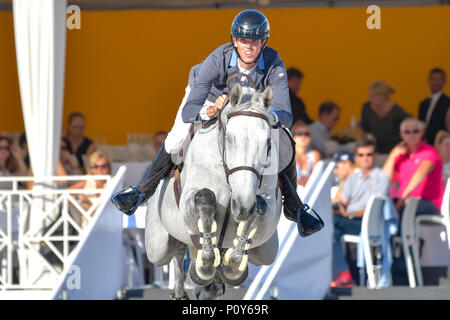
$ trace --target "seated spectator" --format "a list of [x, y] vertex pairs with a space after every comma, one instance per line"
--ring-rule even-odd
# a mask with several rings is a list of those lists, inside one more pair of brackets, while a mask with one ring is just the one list
[[402, 141], [390, 153], [383, 167], [383, 171], [388, 175], [395, 187], [391, 189], [391, 196], [396, 204], [396, 208], [400, 215], [409, 197], [416, 197], [420, 199], [416, 213], [416, 215], [429, 214], [439, 214], [439, 209], [441, 205], [443, 193], [442, 170], [442, 161], [439, 154], [436, 149], [422, 140], [425, 133], [425, 127], [424, 123], [414, 118], [407, 118], [401, 123], [400, 130]]
[[72, 152], [72, 149], [70, 143], [68, 139], [63, 137], [61, 140], [60, 147], [60, 154], [59, 161], [60, 161], [59, 165], [62, 166], [66, 174], [64, 175], [81, 175], [84, 173], [82, 168], [79, 165], [79, 163], [76, 157]]
[[30, 166], [30, 161], [28, 148], [26, 136], [26, 134], [25, 132], [21, 134], [19, 138], [19, 145], [22, 150], [24, 161], [28, 169]]
[[85, 124], [85, 118], [83, 114], [76, 112], [69, 114], [67, 132], [65, 136], [70, 143], [72, 150], [72, 152], [76, 157], [79, 163], [79, 167], [83, 169], [83, 172], [86, 172], [86, 170], [83, 157], [86, 157], [90, 155], [95, 151], [96, 151], [96, 147], [92, 140], [84, 136]]
[[14, 144], [10, 138], [4, 136], [0, 136], [0, 176], [27, 176], [27, 169], [22, 152], [19, 146]]
[[449, 110], [450, 103], [450, 99], [443, 91], [446, 81], [446, 74], [444, 70], [440, 68], [434, 68], [429, 72], [428, 81], [430, 92], [430, 96], [419, 103], [418, 114], [418, 119], [424, 123], [426, 128], [425, 138], [427, 143], [431, 145], [434, 143], [436, 134], [441, 130], [444, 130], [446, 126], [444, 117]]
[[339, 119], [341, 110], [339, 106], [333, 102], [329, 101], [321, 104], [319, 108], [318, 121], [316, 121], [310, 125], [311, 137], [311, 142], [310, 149], [319, 151], [321, 158], [326, 158], [326, 143], [330, 138], [330, 134], [333, 129], [336, 125]]
[[291, 128], [291, 132], [295, 143], [296, 160], [297, 174], [297, 185], [305, 186], [316, 165], [320, 160], [320, 153], [315, 150], [308, 150], [311, 140], [311, 135], [310, 130], [308, 125], [301, 120], [297, 120]]
[[[108, 155], [101, 151], [96, 151], [90, 155], [89, 160], [88, 175], [111, 175], [112, 162]], [[102, 179], [96, 180], [85, 180], [79, 181], [68, 188], [70, 189], [102, 189], [106, 188], [106, 180]], [[100, 193], [96, 194], [80, 194], [76, 196], [76, 199], [84, 210], [87, 211], [91, 208], [92, 205], [96, 204], [101, 195]], [[87, 225], [88, 221], [81, 213], [77, 212], [71, 208], [71, 213], [75, 220], [79, 225], [83, 227]], [[95, 211], [90, 214], [93, 215]]]
[[298, 121], [296, 120], [301, 120], [307, 124], [311, 124], [313, 121], [311, 120], [306, 112], [306, 108], [304, 103], [302, 99], [297, 95], [300, 90], [301, 85], [303, 78], [303, 73], [299, 70], [292, 67], [287, 70], [288, 84], [290, 101], [293, 118], [292, 124]]
[[360, 235], [362, 219], [367, 203], [371, 196], [388, 196], [389, 188], [389, 179], [381, 169], [375, 166], [375, 145], [372, 140], [364, 139], [357, 143], [356, 150], [356, 161], [358, 169], [345, 180], [339, 203], [338, 201], [339, 211], [333, 215], [334, 225], [333, 257], [334, 265], [334, 280], [331, 284], [331, 287], [352, 287], [353, 283], [353, 279], [343, 251], [341, 245], [340, 238], [345, 234]]
[[367, 138], [372, 139], [376, 141], [376, 150], [378, 153], [387, 154], [401, 141], [399, 130], [400, 123], [410, 115], [394, 102], [390, 100], [390, 95], [395, 92], [393, 88], [389, 86], [383, 81], [374, 81], [369, 88], [369, 101], [363, 104], [361, 114], [361, 129], [367, 134]]
[[444, 186], [450, 176], [450, 133], [446, 131], [439, 131], [436, 136], [435, 141], [435, 148], [439, 151], [443, 165], [443, 176]]
[[[56, 176], [62, 176], [83, 174], [82, 169], [78, 166], [78, 162], [75, 156], [70, 153], [70, 143], [64, 136], [61, 140], [60, 147], [59, 159]], [[57, 183], [59, 188], [66, 188], [69, 186], [69, 182], [64, 180], [58, 180]], [[32, 189], [34, 185], [34, 181], [28, 181], [26, 185], [27, 185], [27, 189]], [[33, 171], [31, 167], [28, 170], [28, 176], [34, 176]]]
[[334, 155], [333, 160], [336, 165], [333, 171], [338, 181], [337, 190], [333, 198], [332, 197], [333, 210], [339, 210], [337, 204], [341, 199], [343, 185], [348, 176], [350, 176], [355, 170], [354, 157], [352, 153], [346, 150], [341, 150]]

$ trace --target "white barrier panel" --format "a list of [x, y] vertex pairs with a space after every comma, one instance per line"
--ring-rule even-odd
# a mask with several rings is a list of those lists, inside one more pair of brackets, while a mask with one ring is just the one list
[[271, 290], [276, 287], [277, 299], [321, 299], [325, 296], [331, 280], [333, 223], [332, 218], [330, 193], [332, 178], [332, 171], [335, 164], [330, 162], [323, 173], [318, 170], [317, 175], [311, 184], [306, 186], [303, 197], [307, 203], [317, 211], [325, 222], [325, 228], [314, 235], [304, 238], [299, 237], [296, 224], [287, 220], [283, 216], [278, 229], [280, 233], [280, 228], [287, 230], [285, 237], [281, 239], [278, 255], [274, 263], [270, 266], [265, 266], [261, 268], [244, 299], [270, 299]]
[[115, 208], [110, 200], [113, 193], [123, 188], [123, 180], [126, 167], [121, 167], [107, 189], [102, 195], [101, 203], [98, 209], [99, 213], [88, 227], [87, 233], [85, 239], [79, 243], [73, 254], [73, 259], [64, 270], [59, 283], [53, 295], [53, 299], [115, 299], [117, 292], [121, 289], [122, 275], [122, 216]]
[[[265, 281], [273, 265], [265, 266], [259, 266], [249, 263], [249, 273], [246, 282], [249, 288], [243, 300], [253, 300]], [[323, 161], [319, 161], [315, 167], [305, 187], [301, 188], [297, 185], [297, 191], [303, 202], [307, 202], [311, 196], [319, 181], [322, 174], [324, 165]], [[277, 228], [279, 248], [277, 254], [277, 258], [281, 251], [284, 247], [288, 238], [289, 232], [289, 227], [291, 227], [291, 222], [285, 218], [283, 212], [282, 213]]]

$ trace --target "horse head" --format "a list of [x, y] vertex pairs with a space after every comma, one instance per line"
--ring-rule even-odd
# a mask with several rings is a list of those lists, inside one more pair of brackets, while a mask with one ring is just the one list
[[225, 129], [223, 140], [224, 160], [227, 177], [231, 190], [231, 211], [236, 221], [246, 221], [255, 209], [257, 192], [266, 169], [278, 165], [271, 156], [271, 147], [272, 143], [271, 124], [275, 121], [273, 116], [269, 112], [272, 106], [273, 98], [273, 91], [269, 86], [262, 92], [256, 92], [252, 89], [242, 88], [240, 84], [236, 84], [231, 91], [229, 98], [230, 103], [224, 110], [221, 120]]

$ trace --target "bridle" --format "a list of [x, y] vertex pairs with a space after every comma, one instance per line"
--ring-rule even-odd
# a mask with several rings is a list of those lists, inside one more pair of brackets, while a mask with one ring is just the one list
[[[261, 186], [263, 175], [254, 168], [249, 166], [238, 166], [230, 169], [226, 163], [226, 154], [225, 149], [226, 137], [226, 129], [223, 125], [221, 120], [221, 116], [223, 108], [225, 107], [229, 100], [228, 97], [224, 100], [223, 106], [218, 115], [218, 128], [222, 135], [222, 157], [223, 165], [225, 172], [227, 183], [229, 183], [229, 176], [235, 172], [244, 170], [253, 172], [259, 180], [259, 187]], [[268, 117], [262, 113], [249, 111], [238, 111], [227, 114], [227, 123], [230, 118], [237, 116], [246, 116], [259, 118], [264, 120], [271, 126], [272, 126], [270, 121]], [[227, 83], [228, 90], [230, 93], [229, 82], [234, 78], [240, 76], [244, 76], [248, 78], [252, 85], [255, 90], [255, 84], [253, 80], [247, 75], [243, 73], [234, 74], [227, 79]], [[269, 154], [271, 147], [271, 142], [269, 138], [267, 142], [268, 145], [267, 150], [267, 154]]]

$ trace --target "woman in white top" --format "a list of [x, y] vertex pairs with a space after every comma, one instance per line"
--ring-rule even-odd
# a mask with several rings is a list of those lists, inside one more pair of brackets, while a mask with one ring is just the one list
[[292, 135], [295, 142], [297, 177], [297, 185], [305, 186], [314, 168], [320, 159], [320, 153], [316, 150], [309, 150], [311, 142], [311, 134], [309, 126], [304, 122], [302, 120], [298, 120], [292, 125], [291, 130]]
[[[101, 151], [96, 151], [89, 156], [88, 165], [89, 163], [88, 171], [88, 175], [110, 175], [112, 167], [112, 162], [108, 155]], [[106, 188], [106, 180], [102, 179], [96, 180], [83, 180], [76, 183], [70, 186], [69, 189], [102, 189]], [[96, 204], [102, 193], [98, 193], [96, 194], [78, 194], [77, 199], [83, 209], [88, 212], [92, 205]], [[84, 228], [87, 224], [87, 219], [79, 213], [75, 215], [72, 209], [71, 212], [77, 222]], [[94, 210], [91, 214], [91, 217], [95, 212]]]

